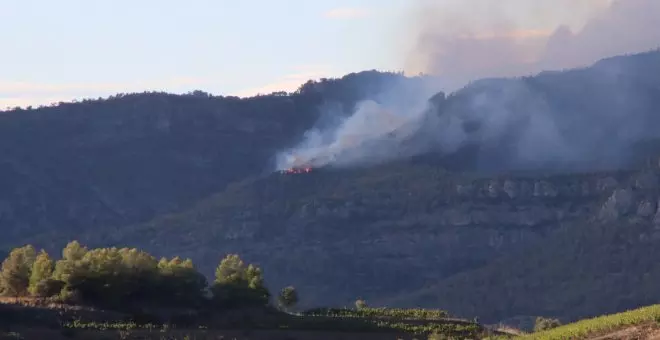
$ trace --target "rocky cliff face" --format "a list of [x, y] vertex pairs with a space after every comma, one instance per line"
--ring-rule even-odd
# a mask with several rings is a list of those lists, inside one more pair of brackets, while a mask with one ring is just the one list
[[[535, 209], [534, 218], [527, 228], [511, 230], [506, 223], [491, 226], [504, 235], [502, 244], [507, 250], [496, 253], [486, 247], [477, 251], [494, 257], [480, 265], [438, 280], [413, 293], [407, 292], [397, 298], [381, 300], [389, 304], [431, 307], [441, 305], [462, 316], [478, 315], [492, 321], [523, 315], [551, 315], [570, 320], [656, 303], [660, 289], [643, 282], [653, 282], [660, 278], [660, 268], [655, 264], [660, 248], [660, 171], [648, 168], [637, 171], [548, 178], [530, 183], [526, 180], [507, 179], [498, 183], [510, 182], [507, 187], [520, 186], [548, 188], [535, 194], [533, 189], [527, 189], [526, 199], [518, 201], [511, 199], [511, 204], [516, 207], [531, 206]], [[523, 242], [512, 242], [521, 229], [536, 237], [526, 237]], [[558, 197], [566, 194], [559, 201], [553, 201], [552, 197]], [[524, 215], [514, 214], [522, 220]]]

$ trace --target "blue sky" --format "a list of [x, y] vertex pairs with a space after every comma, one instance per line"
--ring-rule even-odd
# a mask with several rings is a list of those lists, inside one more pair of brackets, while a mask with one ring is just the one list
[[310, 78], [338, 75], [353, 71], [375, 68], [392, 68], [397, 66], [384, 36], [388, 35], [405, 2], [400, 0], [353, 1], [347, 0], [320, 1], [300, 0], [281, 1], [261, 0], [204, 0], [200, 1], [152, 0], [124, 0], [102, 1], [76, 0], [8, 0], [0, 2], [0, 40], [4, 44], [0, 58], [0, 107], [71, 97], [103, 95], [123, 91], [138, 91], [144, 89], [161, 89], [176, 92], [199, 88], [218, 94], [248, 94], [262, 90], [269, 92], [280, 87], [287, 89]]
[[[403, 68], [402, 50], [409, 41], [402, 37], [402, 29], [412, 0], [194, 0], [187, 1], [172, 0], [1, 0], [0, 5], [0, 39], [2, 46], [0, 57], [0, 108], [17, 105], [35, 105], [76, 98], [106, 96], [114, 93], [148, 90], [163, 90], [179, 93], [199, 88], [217, 94], [248, 95], [260, 92], [267, 93], [280, 89], [291, 90], [308, 79], [342, 75], [349, 72], [370, 69], [399, 70]], [[539, 28], [529, 21], [530, 29]]]

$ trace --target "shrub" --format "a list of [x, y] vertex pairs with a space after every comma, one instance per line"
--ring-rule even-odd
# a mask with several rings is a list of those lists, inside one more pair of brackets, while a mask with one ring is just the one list
[[356, 309], [360, 310], [361, 309], [367, 308], [368, 306], [365, 300], [361, 299], [359, 299], [355, 301], [355, 305]]
[[541, 317], [537, 317], [534, 327], [534, 331], [537, 332], [548, 330], [561, 326], [561, 322], [559, 320], [555, 319]]

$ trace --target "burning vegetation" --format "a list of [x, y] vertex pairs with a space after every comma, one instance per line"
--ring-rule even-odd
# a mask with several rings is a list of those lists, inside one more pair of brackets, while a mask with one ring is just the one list
[[299, 174], [310, 173], [313, 169], [310, 161], [302, 158], [297, 155], [288, 155], [287, 158], [287, 164], [284, 170], [280, 170], [280, 173], [285, 174]]
[[283, 174], [299, 174], [308, 173], [312, 172], [313, 169], [310, 167], [304, 167], [300, 168], [293, 168], [287, 169], [282, 171]]

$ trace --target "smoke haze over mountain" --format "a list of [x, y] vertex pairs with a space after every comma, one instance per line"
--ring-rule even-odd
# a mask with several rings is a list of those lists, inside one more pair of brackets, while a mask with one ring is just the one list
[[[551, 76], [537, 77], [534, 82], [520, 80], [482, 81], [458, 92], [448, 100], [429, 104], [429, 92], [454, 91], [471, 82], [482, 78], [525, 76], [548, 70], [557, 70], [588, 66], [601, 59], [616, 55], [642, 52], [660, 47], [660, 30], [654, 29], [660, 17], [660, 0], [583, 1], [567, 0], [506, 0], [500, 1], [478, 0], [417, 3], [413, 19], [416, 45], [408, 59], [407, 72], [423, 72], [435, 76], [427, 85], [431, 91], [412, 95], [398, 84], [391, 86], [386, 101], [365, 99], [351, 115], [330, 126], [320, 126], [309, 131], [300, 145], [278, 155], [278, 169], [302, 166], [353, 166], [377, 163], [433, 151], [448, 154], [468, 145], [481, 145], [484, 150], [478, 158], [482, 164], [498, 162], [501, 168], [576, 167], [605, 167], [618, 165], [627, 147], [645, 137], [656, 137], [660, 134], [648, 129], [655, 103], [651, 98], [658, 95], [657, 90], [652, 94], [629, 78], [645, 73], [611, 63], [604, 67], [595, 67], [565, 83]], [[576, 29], [565, 25], [536, 29], [521, 29], [520, 17], [529, 22], [544, 22], [555, 11], [571, 11], [589, 13], [592, 18]]]
[[[414, 10], [410, 21], [416, 23], [412, 38], [416, 43], [408, 58], [407, 68], [410, 73], [424, 72], [440, 76], [452, 91], [470, 81], [488, 77], [515, 76], [526, 75], [543, 71], [587, 66], [603, 58], [621, 54], [642, 52], [660, 46], [660, 30], [653, 29], [660, 17], [660, 0], [538, 0], [534, 1], [516, 0], [488, 1], [484, 0], [450, 1], [425, 1]], [[552, 27], [552, 16], [558, 16], [560, 11], [571, 11], [592, 17], [583, 25], [564, 23]], [[521, 17], [527, 23], [542, 23], [533, 29], [524, 28]]]

